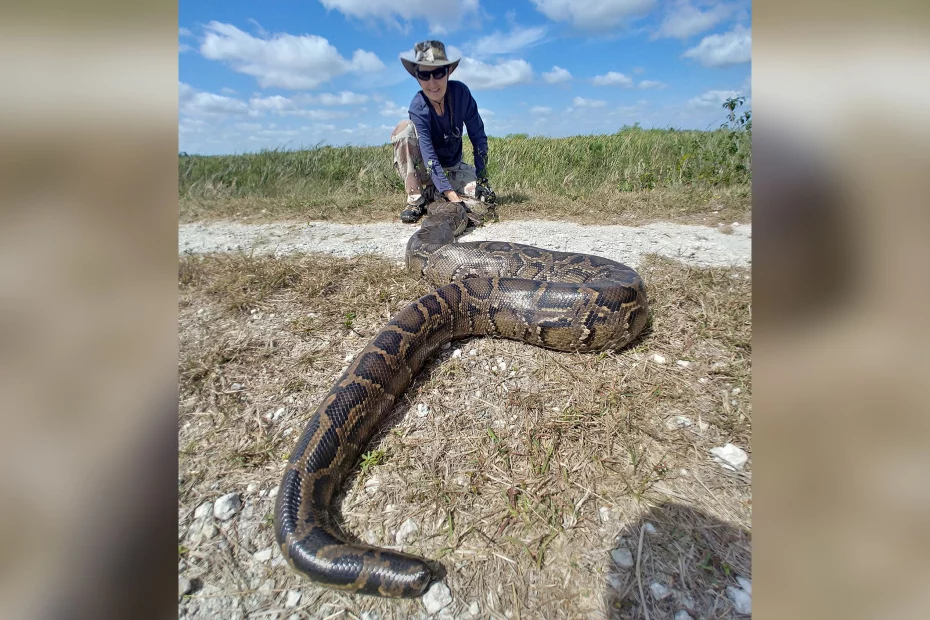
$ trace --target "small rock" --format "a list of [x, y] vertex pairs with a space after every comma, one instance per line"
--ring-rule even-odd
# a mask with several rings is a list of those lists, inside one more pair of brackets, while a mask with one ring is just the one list
[[469, 350], [468, 355], [471, 356], [476, 356], [477, 354], [477, 350], [473, 348], [474, 349]]
[[184, 577], [180, 577], [178, 585], [178, 596], [181, 596], [189, 594], [193, 591], [193, 583], [191, 580]]
[[344, 363], [350, 363], [354, 358], [354, 354], [347, 354], [344, 359]]
[[707, 382], [709, 380], [705, 377], [702, 377], [698, 379], [698, 382], [702, 384]]
[[654, 354], [652, 357], [653, 361], [658, 364], [665, 364], [667, 359], [663, 356], [659, 354]]
[[426, 417], [430, 412], [429, 406], [423, 403], [417, 403], [417, 413], [418, 417]]
[[741, 576], [737, 576], [736, 579], [741, 588], [751, 595], [752, 593], [752, 584], [751, 580]]
[[261, 491], [260, 489], [259, 495], [260, 497], [264, 497], [266, 496], [268, 492], [266, 489], [262, 489]]
[[732, 389], [731, 394], [734, 395], [738, 395], [742, 392], [741, 388], [737, 387], [736, 387]]
[[443, 350], [447, 350], [451, 347], [451, 343], [450, 342], [446, 342], [441, 345], [441, 349]]
[[246, 491], [248, 493], [253, 493], [258, 489], [258, 485], [254, 483], [251, 483], [247, 486]]
[[648, 522], [646, 522], [643, 527], [646, 533], [646, 534], [653, 535], [657, 533], [657, 529], [656, 528], [652, 523]]
[[656, 600], [663, 600], [671, 595], [671, 591], [664, 585], [658, 582], [654, 582], [649, 585], [649, 590], [652, 596]]
[[268, 548], [256, 552], [251, 555], [256, 561], [261, 562], [266, 562], [271, 559], [272, 555], [272, 548]]
[[715, 448], [710, 450], [716, 461], [720, 463], [723, 468], [735, 471], [741, 471], [743, 467], [748, 460], [748, 456], [746, 452], [740, 448], [729, 443], [724, 446]]
[[381, 485], [381, 481], [379, 477], [375, 476], [370, 476], [365, 482], [364, 488], [367, 493], [374, 493], [378, 490]]
[[692, 620], [692, 616], [688, 612], [684, 610], [679, 610], [673, 617], [674, 620]]
[[449, 588], [441, 582], [436, 582], [430, 587], [422, 597], [423, 604], [428, 614], [435, 614], [447, 606], [452, 603], [452, 598]]
[[380, 620], [380, 613], [373, 611], [363, 611], [360, 615], [360, 620]]
[[682, 592], [676, 591], [676, 597], [678, 604], [686, 609], [690, 612], [695, 612], [696, 608], [696, 605], [694, 601], [689, 595]]
[[610, 518], [610, 511], [608, 507], [604, 506], [599, 508], [599, 513], [600, 519], [602, 523], [607, 523]]
[[676, 363], [679, 366], [683, 368], [688, 368], [691, 364], [691, 362], [686, 360], [677, 360]]
[[230, 386], [232, 391], [237, 391], [242, 390], [243, 386], [239, 383], [234, 383]]
[[230, 520], [242, 507], [242, 501], [238, 493], [233, 492], [225, 495], [217, 499], [213, 508], [213, 513], [216, 518], [222, 521]]
[[621, 547], [611, 550], [611, 556], [615, 564], [619, 567], [625, 569], [631, 569], [635, 564], [631, 549]]
[[204, 519], [208, 517], [213, 511], [213, 502], [207, 501], [202, 504], [195, 510], [194, 514], [194, 518], [198, 520]]
[[274, 413], [272, 417], [273, 420], [276, 421], [283, 415], [284, 415], [286, 411], [286, 407], [279, 407]]
[[676, 415], [666, 420], [665, 425], [668, 429], [673, 430], [692, 426], [693, 423], [691, 419], [685, 416], [680, 415]]
[[274, 498], [278, 495], [279, 487], [274, 487], [268, 491], [268, 497], [270, 498]]
[[258, 590], [265, 591], [270, 591], [274, 590], [276, 584], [274, 579], [267, 579], [263, 581]]
[[460, 358], [462, 355], [462, 350], [460, 349], [455, 349], [450, 357], [455, 358]]
[[293, 608], [297, 606], [303, 594], [299, 591], [291, 590], [287, 592], [285, 604], [285, 608]]
[[726, 591], [728, 597], [732, 603], [735, 611], [739, 614], [744, 615], [751, 615], [751, 595], [741, 588], [731, 586], [727, 586]]
[[480, 612], [480, 608], [478, 603], [473, 601], [469, 606], [469, 611], [470, 615], [475, 616], [479, 615]]
[[282, 437], [287, 437], [292, 433], [294, 429], [292, 428], [286, 428], [282, 433]]
[[711, 370], [716, 371], [720, 371], [725, 370], [728, 366], [729, 365], [725, 362], [720, 361], [722, 362], [714, 362], [711, 366]]
[[412, 518], [408, 518], [401, 526], [395, 536], [396, 544], [403, 544], [410, 535], [419, 531], [419, 526]]

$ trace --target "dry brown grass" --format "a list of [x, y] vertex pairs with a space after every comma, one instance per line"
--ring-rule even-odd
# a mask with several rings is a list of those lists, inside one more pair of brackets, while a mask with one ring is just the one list
[[[731, 187], [707, 188], [661, 188], [645, 191], [624, 192], [613, 190], [600, 190], [577, 196], [561, 196], [548, 192], [518, 191], [501, 193], [498, 211], [502, 219], [555, 219], [588, 224], [611, 224], [640, 225], [658, 221], [711, 225], [734, 222], [749, 223], [751, 219], [751, 187], [738, 185]], [[374, 200], [349, 193], [337, 193], [316, 199], [300, 198], [220, 197], [214, 200], [181, 198], [180, 203], [180, 222], [224, 220], [259, 222], [279, 221], [284, 218], [351, 223], [396, 221], [404, 203], [403, 194], [390, 194]]]
[[[741, 473], [725, 471], [710, 458], [709, 449], [731, 442], [749, 451], [751, 435], [750, 282], [748, 270], [698, 269], [652, 257], [640, 269], [649, 287], [654, 319], [652, 330], [630, 350], [592, 355], [557, 353], [515, 342], [482, 338], [457, 342], [428, 363], [371, 446], [364, 473], [350, 479], [342, 506], [345, 529], [374, 544], [393, 546], [399, 525], [411, 517], [420, 527], [402, 549], [443, 562], [454, 601], [447, 611], [464, 618], [475, 601], [483, 618], [670, 617], [689, 606], [693, 617], [726, 618], [734, 615], [724, 591], [737, 574], [750, 577], [751, 461]], [[192, 617], [280, 617], [355, 618], [375, 610], [381, 619], [423, 616], [420, 601], [390, 601], [331, 592], [299, 578], [275, 554], [270, 562], [258, 562], [251, 554], [273, 546], [269, 490], [278, 487], [284, 463], [308, 416], [348, 362], [397, 310], [429, 289], [391, 262], [374, 258], [212, 256], [180, 259], [179, 542], [183, 572], [199, 586], [179, 607]], [[230, 491], [241, 492], [246, 507], [212, 538], [195, 542], [189, 535], [196, 506]], [[608, 552], [619, 545], [630, 548], [640, 570], [617, 568]], [[656, 581], [676, 592], [666, 600], [654, 601], [648, 589]], [[286, 589], [303, 593], [297, 608], [284, 609]], [[692, 426], [672, 429], [673, 416], [688, 416]], [[647, 521], [657, 532], [639, 537]], [[276, 421], [265, 414], [286, 408]]]

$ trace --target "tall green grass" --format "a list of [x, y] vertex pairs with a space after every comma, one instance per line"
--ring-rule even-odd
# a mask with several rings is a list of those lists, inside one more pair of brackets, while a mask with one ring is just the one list
[[[489, 140], [488, 176], [497, 193], [544, 192], [571, 197], [605, 191], [635, 191], [662, 188], [744, 185], [751, 181], [751, 133], [741, 130], [687, 131], [627, 127], [613, 134], [552, 138], [513, 135]], [[362, 197], [403, 191], [403, 184], [392, 167], [393, 148], [388, 144], [376, 147], [338, 147], [324, 146], [294, 151], [273, 150], [250, 154], [219, 156], [179, 156], [179, 196], [189, 198], [258, 197], [262, 198], [311, 197], [352, 194]], [[465, 161], [473, 162], [470, 141], [465, 140]]]

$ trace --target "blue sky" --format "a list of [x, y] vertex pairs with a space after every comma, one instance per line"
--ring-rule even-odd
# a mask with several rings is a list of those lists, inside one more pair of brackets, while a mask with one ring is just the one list
[[556, 137], [614, 132], [625, 125], [705, 129], [718, 126], [726, 117], [720, 103], [736, 93], [751, 97], [751, 4], [745, 0], [532, 0], [509, 2], [482, 0], [315, 0], [266, 2], [182, 0], [179, 5], [179, 151], [204, 154], [244, 153], [276, 148], [293, 149], [317, 145], [375, 145], [387, 143], [393, 126], [407, 117], [407, 106], [420, 87], [400, 63], [400, 56], [412, 57], [413, 43], [429, 38], [443, 40], [451, 58], [463, 58], [452, 77], [468, 85], [476, 99], [489, 136], [523, 133]]

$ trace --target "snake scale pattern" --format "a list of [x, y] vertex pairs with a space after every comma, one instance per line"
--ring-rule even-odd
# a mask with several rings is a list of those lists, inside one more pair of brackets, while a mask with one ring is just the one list
[[292, 568], [319, 584], [346, 591], [388, 597], [420, 597], [442, 568], [415, 556], [345, 540], [335, 525], [332, 503], [339, 489], [383, 419], [391, 411], [429, 357], [451, 340], [480, 335], [509, 338], [560, 351], [583, 352], [623, 348], [643, 330], [649, 317], [646, 289], [638, 273], [625, 265], [596, 256], [552, 251], [519, 244], [492, 241], [459, 243], [455, 239], [468, 225], [468, 213], [457, 203], [436, 202], [429, 205], [427, 216], [408, 242], [406, 257], [408, 270], [439, 288], [402, 309], [360, 352], [312, 415], [289, 459], [277, 497], [274, 517], [276, 539]]

